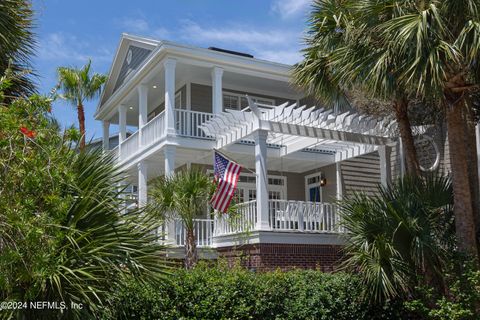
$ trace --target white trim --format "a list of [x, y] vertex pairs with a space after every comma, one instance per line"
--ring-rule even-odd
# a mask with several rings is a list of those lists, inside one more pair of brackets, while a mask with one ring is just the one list
[[[229, 110], [242, 110], [241, 102], [242, 98], [246, 99], [245, 95], [249, 93], [247, 92], [243, 93], [245, 94], [240, 93], [236, 93], [226, 90], [222, 91], [223, 104], [222, 105], [222, 111], [226, 111], [225, 104], [225, 95], [227, 95], [238, 98], [237, 99], [237, 109], [233, 109], [229, 108]], [[261, 97], [259, 96], [248, 95], [255, 102], [263, 106], [264, 104], [256, 102], [259, 100], [268, 101], [273, 108], [275, 105], [275, 99]], [[248, 105], [248, 100], [247, 103]]]
[[291, 244], [308, 244], [331, 245], [344, 245], [343, 235], [335, 233], [311, 233], [296, 231], [260, 231], [254, 230], [245, 235], [234, 234], [230, 235], [214, 236], [212, 239], [212, 247], [218, 248], [221, 247], [228, 247], [249, 244], [268, 243]]
[[[284, 181], [284, 185], [275, 185], [268, 183], [268, 191], [280, 191], [283, 197], [282, 200], [288, 200], [288, 193], [287, 195], [288, 187], [288, 183], [287, 176], [277, 175], [272, 175], [268, 174], [268, 179], [280, 179]], [[241, 182], [239, 178], [237, 186], [245, 190], [256, 190], [255, 182], [249, 183], [251, 182]], [[256, 177], [255, 174], [248, 172], [241, 172], [239, 177]], [[207, 173], [209, 175], [213, 175], [213, 170], [208, 168]], [[245, 202], [249, 201], [244, 193]]]

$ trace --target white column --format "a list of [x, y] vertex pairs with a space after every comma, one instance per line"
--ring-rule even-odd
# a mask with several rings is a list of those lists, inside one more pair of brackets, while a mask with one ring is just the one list
[[[175, 166], [176, 146], [172, 145], [167, 145], [164, 147], [165, 167], [165, 177], [172, 177], [174, 174]], [[175, 220], [171, 220], [166, 223], [165, 234], [166, 238], [169, 243], [175, 243], [175, 232], [176, 234], [175, 225]]]
[[110, 124], [108, 121], [102, 121], [103, 131], [103, 150], [105, 151], [109, 150], [109, 140], [110, 136], [109, 132]]
[[268, 185], [267, 160], [267, 143], [266, 145], [267, 134], [267, 130], [259, 130], [254, 133], [255, 145], [255, 161], [256, 183], [257, 220], [256, 230], [270, 230], [269, 217], [269, 206], [268, 202], [269, 198], [268, 193]]
[[143, 84], [140, 84], [137, 88], [138, 92], [139, 104], [138, 124], [139, 132], [139, 143], [140, 145], [144, 145], [144, 138], [142, 134], [143, 128], [147, 122], [148, 110], [148, 89], [147, 85]]
[[343, 198], [343, 185], [341, 169], [341, 162], [337, 162], [336, 165], [336, 196], [337, 200], [342, 200]]
[[164, 147], [165, 167], [165, 176], [171, 176], [174, 174], [175, 166], [176, 146], [172, 145], [167, 145]]
[[387, 186], [391, 183], [391, 164], [390, 147], [385, 145], [381, 145], [383, 146], [379, 146], [378, 151], [380, 158], [380, 166], [381, 184], [386, 187]]
[[166, 134], [175, 134], [175, 113], [175, 74], [176, 60], [169, 58], [164, 61], [165, 77], [165, 126]]
[[138, 203], [140, 207], [146, 205], [147, 201], [147, 182], [148, 166], [145, 160], [141, 160], [137, 165], [138, 169]]
[[126, 119], [127, 107], [124, 105], [120, 105], [119, 108], [119, 144], [125, 140], [126, 138]]
[[214, 67], [212, 70], [212, 111], [214, 114], [218, 114], [222, 112], [223, 106], [222, 81], [223, 73], [223, 69], [219, 67]]

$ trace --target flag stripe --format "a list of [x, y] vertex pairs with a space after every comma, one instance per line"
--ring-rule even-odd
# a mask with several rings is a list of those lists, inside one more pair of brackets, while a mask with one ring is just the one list
[[232, 161], [227, 159], [217, 152], [215, 152], [214, 157], [214, 166], [215, 176], [218, 181], [216, 190], [211, 200], [212, 207], [217, 210], [222, 212], [226, 212], [230, 204], [237, 186], [238, 181], [239, 177], [242, 167], [238, 164]]

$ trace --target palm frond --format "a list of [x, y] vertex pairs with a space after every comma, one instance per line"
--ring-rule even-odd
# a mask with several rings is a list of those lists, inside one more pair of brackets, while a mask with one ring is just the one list
[[388, 188], [380, 187], [378, 195], [373, 197], [360, 193], [355, 194], [338, 203], [344, 225], [347, 230], [345, 251], [348, 257], [343, 267], [359, 271], [365, 285], [365, 294], [375, 302], [400, 296], [410, 291], [416, 283], [415, 274], [420, 270], [440, 274], [449, 249], [453, 248], [453, 236], [452, 188], [448, 178], [433, 176], [423, 178], [407, 177], [398, 180]]

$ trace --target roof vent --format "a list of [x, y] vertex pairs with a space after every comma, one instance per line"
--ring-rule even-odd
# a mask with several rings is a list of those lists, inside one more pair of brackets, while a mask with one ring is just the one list
[[207, 49], [214, 51], [216, 51], [231, 54], [240, 56], [250, 58], [254, 58], [254, 56], [250, 54], [234, 51], [220, 48], [214, 47], [210, 47]]

